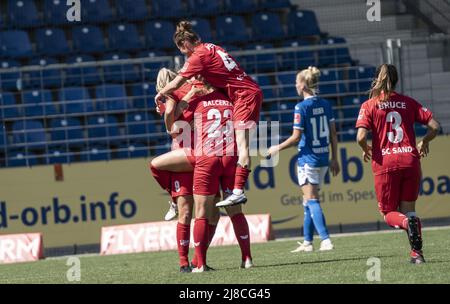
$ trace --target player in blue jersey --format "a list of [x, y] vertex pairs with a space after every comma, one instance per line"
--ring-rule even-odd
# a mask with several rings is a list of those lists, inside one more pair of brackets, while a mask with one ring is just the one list
[[[268, 152], [271, 156], [287, 148], [298, 144], [298, 181], [303, 193], [304, 217], [304, 243], [299, 242], [299, 247], [291, 252], [298, 252], [302, 251], [309, 252], [313, 251], [313, 234], [315, 228], [321, 239], [320, 251], [333, 250], [333, 245], [330, 239], [323, 212], [320, 204], [319, 195], [320, 187], [329, 168], [334, 177], [338, 174], [340, 169], [337, 159], [337, 136], [332, 108], [329, 102], [317, 95], [320, 72], [316, 67], [310, 67], [296, 74], [296, 88], [299, 95], [305, 98], [295, 106], [293, 132], [291, 136], [281, 144], [270, 147]], [[329, 148], [331, 142], [331, 160], [329, 160], [330, 153]]]

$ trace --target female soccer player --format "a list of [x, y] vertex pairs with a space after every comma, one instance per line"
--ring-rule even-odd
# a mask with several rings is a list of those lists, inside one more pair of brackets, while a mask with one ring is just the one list
[[238, 152], [238, 161], [232, 195], [220, 202], [215, 206], [222, 207], [245, 203], [247, 200], [244, 192], [244, 188], [250, 172], [249, 139], [249, 129], [254, 127], [256, 122], [258, 121], [263, 97], [262, 92], [258, 85], [246, 74], [235, 60], [222, 48], [210, 43], [202, 43], [198, 34], [193, 31], [190, 23], [186, 21], [182, 21], [177, 26], [174, 36], [174, 41], [179, 50], [188, 57], [187, 61], [177, 77], [167, 85], [164, 89], [159, 92], [155, 98], [157, 104], [162, 102], [165, 95], [169, 94], [178, 88], [189, 79], [194, 76], [199, 75], [203, 76], [206, 81], [213, 86], [223, 90], [228, 96], [234, 105], [232, 121], [234, 122]]
[[[304, 100], [295, 106], [293, 131], [291, 136], [281, 144], [270, 147], [268, 151], [269, 156], [287, 148], [298, 144], [298, 181], [303, 193], [304, 217], [304, 243], [299, 242], [299, 247], [291, 252], [305, 251], [309, 252], [313, 251], [313, 240], [314, 226], [322, 241], [321, 241], [320, 251], [333, 250], [333, 245], [329, 236], [319, 198], [319, 190], [329, 166], [334, 177], [339, 173], [340, 169], [337, 159], [337, 137], [332, 108], [328, 101], [317, 96], [317, 89], [321, 72], [314, 66], [297, 73], [296, 86], [299, 96], [303, 96]], [[330, 138], [331, 140], [331, 161], [329, 161], [329, 152]]]
[[[370, 93], [370, 99], [363, 103], [356, 123], [357, 133], [357, 141], [363, 151], [364, 162], [372, 159], [372, 168], [374, 175], [375, 188], [379, 209], [388, 225], [406, 230], [411, 247], [410, 258], [411, 263], [421, 263], [425, 262], [422, 249], [421, 223], [415, 212], [415, 202], [418, 198], [421, 176], [420, 157], [426, 156], [429, 151], [429, 142], [436, 137], [440, 128], [439, 123], [433, 119], [432, 113], [415, 100], [409, 97], [396, 93], [395, 89], [398, 79], [397, 71], [394, 65], [384, 64], [378, 68]], [[427, 133], [420, 143], [416, 146], [414, 127], [415, 121], [429, 127]], [[372, 147], [367, 142], [367, 137], [370, 130], [372, 134]]]

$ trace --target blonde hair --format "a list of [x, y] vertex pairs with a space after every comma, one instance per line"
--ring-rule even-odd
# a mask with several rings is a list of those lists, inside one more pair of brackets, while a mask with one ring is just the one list
[[163, 69], [160, 69], [157, 76], [156, 85], [156, 91], [159, 92], [170, 82], [177, 77], [177, 73], [171, 70], [166, 68], [161, 68]]
[[397, 70], [395, 66], [391, 64], [383, 64], [377, 68], [375, 79], [373, 81], [372, 86], [370, 92], [370, 98], [379, 98], [379, 102], [384, 102], [388, 100], [390, 96], [395, 90], [398, 80], [398, 75]]
[[317, 67], [311, 66], [301, 71], [297, 74], [297, 79], [305, 84], [304, 91], [305, 91], [313, 95], [316, 95], [318, 91], [318, 86], [321, 73], [319, 69]]
[[186, 21], [181, 21], [176, 25], [176, 30], [173, 36], [173, 39], [175, 43], [179, 48], [185, 40], [193, 44], [195, 44], [201, 41], [200, 36], [192, 29], [192, 25], [190, 22]]

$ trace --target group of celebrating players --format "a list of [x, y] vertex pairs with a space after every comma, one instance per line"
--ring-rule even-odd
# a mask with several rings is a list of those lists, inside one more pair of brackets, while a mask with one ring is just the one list
[[[151, 172], [162, 188], [173, 198], [165, 220], [171, 220], [178, 216], [177, 241], [181, 272], [202, 272], [213, 269], [206, 264], [207, 251], [220, 216], [219, 207], [224, 207], [231, 220], [242, 254], [241, 268], [247, 269], [253, 266], [250, 244], [250, 236], [248, 224], [241, 207], [247, 200], [244, 190], [250, 171], [249, 132], [258, 122], [263, 98], [262, 91], [255, 82], [223, 48], [210, 43], [203, 43], [188, 21], [181, 21], [177, 26], [173, 41], [187, 59], [182, 69], [177, 73], [165, 68], [159, 71], [156, 85], [158, 94], [155, 98], [157, 110], [164, 118], [166, 129], [173, 139], [172, 150], [153, 159], [150, 165]], [[429, 153], [429, 143], [438, 133], [440, 126], [432, 117], [432, 113], [413, 99], [396, 93], [395, 88], [398, 78], [395, 66], [384, 64], [378, 68], [370, 94], [370, 99], [363, 104], [356, 123], [358, 129], [357, 140], [362, 149], [365, 162], [372, 159], [376, 194], [380, 211], [389, 226], [406, 230], [411, 247], [411, 263], [424, 262], [420, 221], [415, 212], [415, 202], [418, 198], [420, 179], [420, 158]], [[284, 149], [298, 144], [298, 179], [303, 195], [304, 217], [304, 241], [292, 252], [313, 251], [313, 235], [315, 229], [321, 238], [320, 251], [334, 249], [329, 236], [324, 215], [319, 200], [319, 189], [329, 168], [334, 177], [340, 170], [337, 158], [337, 137], [332, 108], [328, 101], [317, 96], [320, 72], [316, 67], [310, 67], [297, 74], [296, 84], [297, 92], [304, 99], [295, 106], [293, 134], [281, 144], [270, 147], [266, 156], [272, 156]], [[428, 132], [416, 148], [414, 129], [415, 121], [428, 126]], [[195, 215], [193, 231], [194, 257], [189, 262], [190, 226], [194, 209]], [[372, 147], [367, 142], [367, 136], [370, 130], [372, 134]]]

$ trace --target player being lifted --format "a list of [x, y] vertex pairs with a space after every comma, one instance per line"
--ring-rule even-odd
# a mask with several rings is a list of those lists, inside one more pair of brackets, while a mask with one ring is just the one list
[[259, 118], [263, 97], [262, 92], [258, 85], [244, 72], [236, 61], [222, 48], [210, 43], [202, 43], [198, 34], [193, 31], [190, 22], [182, 21], [178, 23], [173, 39], [176, 45], [182, 53], [188, 57], [187, 61], [177, 77], [155, 96], [156, 104], [163, 102], [165, 95], [169, 94], [181, 86], [190, 78], [197, 75], [203, 76], [206, 82], [226, 93], [232, 102], [234, 107], [232, 120], [234, 124], [238, 153], [238, 161], [232, 194], [215, 206], [224, 207], [247, 202], [244, 192], [244, 188], [250, 172], [249, 139], [249, 129], [254, 127]]
[[[425, 262], [422, 249], [421, 223], [415, 212], [415, 201], [417, 200], [420, 186], [421, 174], [420, 157], [426, 156], [429, 151], [429, 142], [436, 137], [440, 128], [439, 123], [434, 120], [431, 112], [414, 99], [394, 92], [399, 77], [395, 66], [388, 64], [383, 64], [377, 70], [370, 94], [370, 99], [362, 104], [356, 124], [357, 130], [357, 141], [363, 151], [364, 162], [372, 159], [372, 168], [374, 176], [375, 190], [379, 209], [388, 225], [406, 230], [411, 247], [410, 258], [411, 263], [421, 263]], [[414, 129], [415, 122], [428, 126], [428, 132], [416, 148], [416, 141]], [[367, 137], [370, 130], [372, 134], [372, 147], [367, 142]]]
[[[339, 173], [340, 169], [337, 159], [337, 137], [332, 108], [328, 101], [316, 95], [320, 75], [320, 71], [314, 66], [297, 73], [296, 86], [299, 96], [303, 96], [304, 100], [295, 106], [293, 131], [291, 136], [281, 144], [270, 147], [268, 153], [272, 155], [287, 148], [298, 144], [298, 181], [303, 193], [304, 219], [304, 243], [299, 242], [299, 247], [291, 252], [307, 251], [313, 251], [313, 234], [315, 228], [321, 239], [320, 251], [332, 250], [333, 246], [328, 233], [324, 216], [319, 199], [319, 190], [329, 166], [334, 177]], [[329, 161], [329, 147], [331, 141], [331, 161]]]

